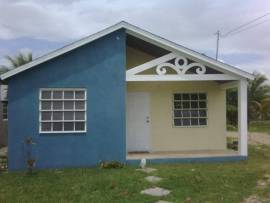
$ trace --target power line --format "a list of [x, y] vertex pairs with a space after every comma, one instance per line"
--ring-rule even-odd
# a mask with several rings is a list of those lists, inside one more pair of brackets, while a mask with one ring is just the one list
[[229, 36], [230, 35], [234, 35], [244, 31], [248, 30], [264, 23], [270, 20], [270, 19], [267, 19], [258, 23], [254, 24], [253, 23], [269, 15], [270, 15], [270, 12], [267, 13], [252, 20], [237, 27], [231, 30], [224, 34], [221, 34], [221, 32], [219, 30], [214, 34], [217, 35], [216, 46], [216, 60], [218, 60], [219, 50], [219, 44], [220, 38], [224, 38]]
[[269, 19], [267, 19], [261, 22], [247, 27], [241, 30], [240, 30], [237, 32], [232, 33], [230, 36], [234, 35], [239, 33], [250, 29], [257, 26], [269, 21], [270, 21], [270, 17]]
[[241, 29], [242, 28], [243, 28], [261, 19], [269, 15], [270, 13], [270, 12], [269, 12], [265, 14], [252, 20], [237, 27], [233, 29], [222, 35], [220, 36], [224, 38], [225, 37], [226, 37], [232, 33]]

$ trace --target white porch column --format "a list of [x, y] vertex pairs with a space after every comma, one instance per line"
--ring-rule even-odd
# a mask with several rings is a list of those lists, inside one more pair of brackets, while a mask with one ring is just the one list
[[248, 154], [248, 138], [247, 119], [247, 80], [240, 79], [238, 83], [238, 126], [239, 142], [238, 146], [240, 155], [243, 156], [247, 156]]

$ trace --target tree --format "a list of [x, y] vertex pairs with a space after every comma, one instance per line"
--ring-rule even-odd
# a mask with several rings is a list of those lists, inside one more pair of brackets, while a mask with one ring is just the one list
[[10, 70], [18, 67], [27, 63], [31, 62], [33, 58], [31, 52], [27, 53], [24, 53], [20, 52], [19, 54], [14, 57], [9, 56], [5, 56], [6, 60], [8, 61], [9, 65], [4, 65], [0, 66], [0, 74], [4, 73]]
[[270, 85], [266, 83], [268, 80], [266, 76], [262, 74], [258, 73], [254, 73], [255, 77], [254, 81], [249, 81], [248, 88], [248, 112], [250, 120], [263, 119], [263, 120], [268, 119], [270, 118], [269, 116], [270, 106]]
[[226, 92], [226, 100], [227, 106], [226, 104], [227, 110], [226, 109], [227, 118], [227, 124], [234, 126], [236, 126], [238, 121], [237, 108], [238, 99], [237, 88], [231, 88], [233, 89], [228, 89]]
[[0, 75], [8, 71], [8, 69], [0, 67]]
[[[249, 81], [248, 86], [248, 115], [249, 121], [252, 120], [263, 120], [270, 119], [270, 85], [266, 83], [269, 81], [268, 80], [266, 76], [262, 74], [258, 73], [254, 73], [255, 77], [254, 81]], [[237, 88], [232, 88], [234, 89], [229, 89], [227, 92], [227, 116], [228, 124], [236, 126], [237, 124]]]

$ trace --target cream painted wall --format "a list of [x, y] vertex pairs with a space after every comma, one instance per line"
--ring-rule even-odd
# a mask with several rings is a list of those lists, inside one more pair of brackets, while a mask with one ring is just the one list
[[[226, 149], [226, 116], [225, 112], [226, 106], [225, 91], [219, 88], [219, 85], [214, 82], [179, 82], [169, 83], [165, 82], [161, 83], [153, 82], [146, 82], [142, 83], [136, 82], [130, 82], [127, 86], [127, 92], [150, 92], [150, 121], [151, 147], [153, 151], [168, 151], [191, 150], [222, 150]], [[206, 92], [208, 97], [208, 125], [204, 127], [173, 127], [173, 108], [172, 97], [174, 92]]]
[[154, 57], [150, 55], [138, 50], [131, 47], [127, 47], [126, 51], [127, 61], [126, 59], [127, 64], [126, 65], [127, 69], [140, 65], [148, 61], [150, 61], [154, 59]]
[[[221, 89], [219, 85], [215, 82], [203, 81], [205, 82], [128, 82], [127, 87], [128, 92], [150, 92], [150, 121], [151, 147], [152, 151], [170, 151], [193, 150], [222, 150], [226, 149], [226, 105], [225, 90]], [[174, 92], [206, 92], [208, 96], [208, 125], [204, 127], [173, 127], [173, 114], [172, 97]], [[133, 67], [151, 60], [153, 57], [135, 49], [127, 47], [127, 67]]]

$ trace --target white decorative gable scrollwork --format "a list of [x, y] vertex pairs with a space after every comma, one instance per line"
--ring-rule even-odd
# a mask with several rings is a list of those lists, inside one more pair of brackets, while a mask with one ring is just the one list
[[176, 71], [176, 73], [180, 75], [185, 74], [188, 70], [192, 68], [196, 68], [196, 73], [202, 75], [200, 74], [205, 74], [206, 70], [206, 68], [204, 65], [194, 62], [188, 64], [188, 59], [182, 56], [179, 56], [174, 59], [174, 64], [167, 62], [157, 65], [156, 69], [156, 73], [159, 75], [165, 75], [167, 71], [167, 68], [170, 68]]
[[[147, 62], [138, 66], [131, 68], [126, 71], [126, 80], [129, 81], [192, 81], [199, 80], [203, 81], [216, 80], [232, 80], [237, 79], [237, 77], [227, 73], [207, 73], [206, 71], [207, 69], [205, 65], [194, 61], [190, 61], [185, 57], [175, 53], [170, 53], [165, 55]], [[144, 75], [144, 70], [154, 69], [153, 70], [152, 74], [146, 73]], [[173, 70], [174, 74], [169, 70]]]

